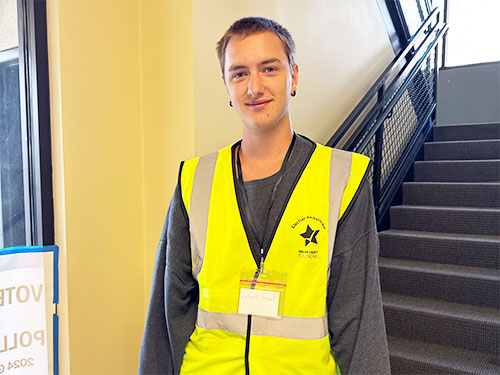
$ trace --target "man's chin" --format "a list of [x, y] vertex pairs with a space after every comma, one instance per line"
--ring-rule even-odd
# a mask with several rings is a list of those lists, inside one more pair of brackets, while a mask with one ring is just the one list
[[267, 122], [268, 123], [260, 122], [254, 122], [250, 123], [246, 123], [244, 124], [244, 128], [249, 132], [253, 134], [267, 134], [271, 133], [276, 130], [279, 126], [279, 125], [275, 123], [271, 123]]

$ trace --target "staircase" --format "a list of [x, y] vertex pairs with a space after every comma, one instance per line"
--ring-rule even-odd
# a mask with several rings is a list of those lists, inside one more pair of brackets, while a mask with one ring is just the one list
[[403, 183], [403, 205], [390, 207], [390, 229], [380, 233], [380, 273], [386, 323], [393, 374], [500, 374], [500, 123], [434, 126], [433, 141], [424, 145], [424, 160], [414, 162], [414, 182]]

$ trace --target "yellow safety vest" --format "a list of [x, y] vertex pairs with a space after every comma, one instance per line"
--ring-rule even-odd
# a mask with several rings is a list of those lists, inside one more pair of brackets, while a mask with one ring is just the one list
[[[247, 336], [247, 315], [238, 314], [240, 269], [258, 269], [249, 246], [240, 214], [236, 196], [233, 152], [230, 146], [212, 154], [183, 162], [180, 181], [182, 196], [189, 218], [193, 275], [199, 283], [199, 303], [196, 327], [186, 347], [180, 374], [234, 375], [245, 374], [245, 355], [246, 349], [250, 375], [279, 374], [339, 374], [330, 345], [327, 316], [326, 296], [337, 223], [353, 198], [369, 165], [369, 159], [362, 155], [317, 145], [292, 193], [276, 231], [265, 261], [265, 269], [287, 273], [287, 278], [282, 317], [278, 319], [253, 315], [248, 339]], [[303, 236], [309, 226], [316, 233], [314, 244]]]

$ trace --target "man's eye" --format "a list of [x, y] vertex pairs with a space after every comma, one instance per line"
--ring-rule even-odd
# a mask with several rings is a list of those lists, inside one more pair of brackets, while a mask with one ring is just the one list
[[274, 67], [266, 67], [265, 69], [264, 67], [264, 72], [269, 73], [277, 71], [278, 70]]
[[240, 72], [238, 73], [233, 74], [233, 79], [238, 79], [243, 77], [244, 75], [244, 73]]

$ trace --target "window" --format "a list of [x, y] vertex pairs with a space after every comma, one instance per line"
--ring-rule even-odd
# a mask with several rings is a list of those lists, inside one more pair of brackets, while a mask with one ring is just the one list
[[437, 4], [431, 0], [377, 0], [378, 5], [394, 50], [395, 54], [399, 53], [406, 46], [408, 42], [415, 34]]
[[377, 0], [383, 18], [396, 55], [405, 46], [434, 8], [438, 6], [440, 13], [440, 21], [444, 22], [446, 12], [449, 28], [443, 44], [445, 58], [443, 62], [445, 66], [455, 66], [500, 61], [500, 50], [497, 39], [500, 34], [500, 24], [497, 19], [500, 12], [500, 2], [496, 0], [482, 0], [476, 1], [460, 0]]
[[449, 11], [449, 22], [450, 28], [448, 32], [448, 42], [446, 66], [453, 66], [498, 61], [500, 61], [500, 48], [498, 38], [500, 34], [500, 24], [497, 17], [500, 13], [500, 2], [497, 0], [482, 0], [478, 1], [460, 0], [448, 1]]
[[0, 53], [0, 102], [0, 183], [1, 197], [0, 223], [3, 229], [0, 235], [0, 247], [7, 247], [26, 244], [26, 228], [24, 196], [23, 155], [19, 92], [19, 64], [17, 47]]
[[30, 246], [47, 244], [53, 244], [52, 178], [51, 174], [48, 79], [46, 39], [46, 12], [45, 1], [35, 0], [1, 0], [0, 5], [0, 248], [26, 245]]
[[426, 20], [430, 13], [429, 4], [424, 0], [414, 0], [412, 1], [399, 1], [401, 11], [409, 36], [413, 36], [418, 30], [424, 21]]

